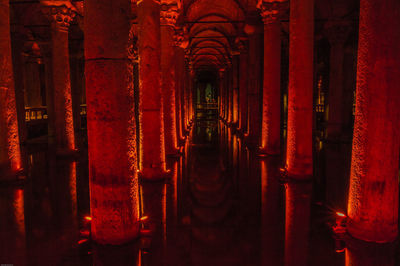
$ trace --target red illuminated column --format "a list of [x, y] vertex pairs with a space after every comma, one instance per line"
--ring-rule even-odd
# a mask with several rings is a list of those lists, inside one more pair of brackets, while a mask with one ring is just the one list
[[187, 60], [188, 62], [188, 53], [187, 55], [188, 50], [185, 50], [185, 64], [183, 73], [183, 78], [182, 97], [182, 124], [184, 133], [186, 136], [189, 132], [188, 127], [188, 106], [187, 101], [188, 103], [188, 97], [187, 92], [188, 94], [188, 88], [189, 84], [188, 79], [189, 66]]
[[312, 147], [312, 132], [313, 110], [313, 46], [314, 24], [314, 0], [292, 0], [290, 3], [290, 22], [289, 75], [288, 100], [288, 115], [287, 138], [287, 171], [289, 176], [300, 178], [307, 178], [313, 174]]
[[219, 105], [220, 113], [220, 117], [222, 120], [224, 115], [225, 109], [225, 102], [224, 79], [224, 75], [225, 69], [220, 69], [218, 75], [219, 73], [219, 83], [220, 101]]
[[160, 73], [161, 69], [160, 65], [161, 61], [160, 16], [160, 5], [159, 1], [149, 0], [143, 0], [137, 2], [138, 10], [138, 22], [139, 66], [141, 113], [141, 131], [142, 149], [141, 176], [145, 179], [160, 179], [165, 177], [166, 171], [165, 159], [164, 136], [163, 108], [161, 90], [161, 77]]
[[189, 85], [189, 91], [188, 95], [189, 97], [188, 101], [189, 109], [189, 122], [190, 124], [193, 120], [194, 114], [193, 102], [194, 103], [193, 97], [194, 95], [194, 90], [196, 89], [196, 85], [195, 72], [192, 66], [190, 73], [189, 80], [190, 87]]
[[263, 81], [262, 127], [261, 134], [261, 141], [260, 152], [267, 154], [280, 154], [280, 140], [281, 100], [281, 91], [280, 87], [281, 79], [281, 31], [280, 16], [286, 5], [280, 1], [275, 1], [273, 2], [263, 2], [260, 7], [264, 23], [264, 58]]
[[130, 0], [85, 0], [84, 30], [85, 34], [85, 53], [86, 65], [85, 70], [86, 84], [88, 142], [90, 197], [92, 221], [91, 228], [92, 236], [95, 241], [104, 244], [120, 244], [130, 241], [138, 236], [139, 230], [139, 209], [137, 167], [136, 130], [133, 73], [133, 63], [128, 57], [128, 53], [131, 49], [132, 39], [130, 32]]
[[329, 103], [328, 113], [327, 134], [328, 139], [333, 140], [339, 140], [342, 134], [342, 130], [344, 121], [344, 99], [343, 101], [344, 93], [344, 58], [345, 54], [344, 47], [350, 28], [349, 23], [343, 22], [329, 22], [325, 24], [325, 29], [330, 45], [330, 66], [329, 89], [328, 103]]
[[227, 124], [230, 124], [232, 121], [232, 103], [233, 97], [232, 78], [232, 64], [233, 63], [229, 62], [226, 74], [226, 79], [227, 84], [226, 88], [227, 94], [227, 112], [226, 116]]
[[239, 66], [239, 124], [238, 129], [243, 133], [247, 133], [247, 112], [248, 108], [247, 103], [247, 89], [248, 83], [247, 79], [248, 63], [248, 52], [247, 43], [245, 38], [240, 38], [238, 41], [239, 51], [240, 49]]
[[261, 71], [262, 65], [260, 60], [262, 57], [261, 46], [262, 42], [261, 38], [262, 36], [262, 32], [260, 28], [256, 23], [252, 25], [247, 25], [247, 32], [249, 40], [249, 61], [248, 63], [251, 68], [248, 73], [248, 91], [248, 129], [247, 142], [252, 146], [259, 145], [261, 126], [261, 110], [260, 105]]
[[231, 107], [231, 98], [232, 100], [231, 93], [232, 95], [231, 88], [231, 84], [230, 80], [231, 76], [231, 66], [232, 68], [231, 62], [228, 62], [227, 68], [226, 68], [224, 80], [225, 80], [225, 95], [226, 93], [225, 102], [225, 107], [226, 105], [225, 112], [225, 120], [228, 125], [230, 123]]
[[396, 0], [381, 1], [377, 0], [362, 0], [360, 7], [359, 39], [357, 75], [356, 108], [353, 141], [350, 186], [348, 208], [348, 231], [353, 237], [363, 240], [375, 242], [390, 242], [396, 240], [398, 233], [399, 160], [400, 122], [400, 54], [398, 50], [400, 46], [400, 22], [399, 18], [400, 10], [400, 2]]
[[182, 122], [183, 118], [182, 117], [182, 107], [183, 103], [182, 98], [182, 91], [184, 87], [183, 75], [184, 71], [185, 59], [185, 50], [181, 47], [183, 44], [183, 37], [177, 33], [175, 36], [175, 46], [176, 44], [175, 51], [175, 85], [176, 107], [176, 119], [177, 133], [178, 139], [180, 146], [184, 140], [184, 132]]
[[43, 10], [44, 12], [50, 20], [52, 37], [51, 38], [52, 74], [53, 87], [54, 91], [53, 94], [54, 112], [55, 142], [57, 153], [60, 155], [65, 155], [69, 154], [75, 150], [75, 139], [73, 118], [70, 73], [69, 52], [69, 45], [68, 32], [69, 26], [75, 15], [73, 6], [70, 4], [66, 6], [69, 2], [65, 2], [66, 5], [56, 6], [46, 6]]
[[9, 0], [1, 0], [0, 3], [0, 56], [0, 136], [0, 179], [6, 179], [15, 177], [15, 174], [21, 169], [22, 165], [18, 129], [18, 122], [16, 105], [14, 83], [11, 52], [9, 4]]
[[178, 7], [174, 5], [166, 6], [161, 10], [160, 24], [161, 22], [161, 60], [162, 82], [163, 110], [164, 115], [165, 143], [165, 151], [166, 155], [175, 155], [179, 152], [177, 140], [176, 121], [176, 100], [175, 92], [176, 82], [175, 68], [176, 60], [174, 50], [174, 28], [178, 14]]
[[233, 54], [232, 63], [232, 111], [232, 120], [231, 122], [233, 127], [236, 128], [238, 124], [239, 118], [239, 54], [241, 54], [237, 51], [236, 50]]

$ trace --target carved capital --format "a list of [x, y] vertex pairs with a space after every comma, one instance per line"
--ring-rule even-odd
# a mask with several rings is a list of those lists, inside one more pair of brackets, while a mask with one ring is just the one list
[[328, 39], [331, 45], [331, 46], [338, 45], [343, 45], [346, 41], [352, 29], [351, 24], [349, 21], [329, 21], [324, 24], [324, 34]]
[[185, 30], [181, 28], [177, 27], [175, 29], [174, 40], [174, 44], [177, 48], [178, 47], [185, 49], [189, 46], [189, 41], [188, 36], [189, 35], [185, 34]]
[[76, 14], [74, 10], [64, 5], [60, 5], [62, 6], [46, 6], [42, 8], [43, 12], [48, 18], [52, 24], [57, 29], [63, 31], [68, 31], [68, 29]]
[[160, 14], [160, 24], [164, 26], [175, 26], [177, 19], [179, 15], [179, 10], [177, 4], [163, 4], [161, 5]]
[[289, 6], [287, 1], [271, 0], [272, 1], [259, 0], [257, 6], [260, 10], [260, 11], [264, 24], [267, 24], [278, 23], [284, 13], [288, 8], [288, 6]]

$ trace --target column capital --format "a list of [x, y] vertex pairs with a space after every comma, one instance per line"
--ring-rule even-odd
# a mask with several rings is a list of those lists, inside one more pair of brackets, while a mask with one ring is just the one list
[[265, 25], [274, 23], [278, 23], [282, 16], [284, 12], [288, 9], [289, 5], [288, 1], [284, 0], [268, 0], [270, 1], [263, 0], [259, 0], [257, 6], [258, 9], [260, 9], [260, 13], [262, 17], [263, 21]]
[[185, 34], [185, 29], [184, 29], [181, 27], [175, 27], [174, 41], [174, 45], [177, 47], [184, 48], [182, 49], [187, 49], [189, 42], [187, 34]]
[[43, 4], [42, 11], [46, 17], [49, 19], [51, 23], [55, 28], [56, 29], [62, 31], [68, 31], [70, 24], [73, 20], [76, 15], [76, 10], [73, 6], [69, 1], [62, 1], [57, 5], [55, 5], [55, 2], [49, 1], [41, 1], [42, 6]]
[[350, 21], [329, 21], [324, 24], [324, 34], [327, 38], [329, 41], [331, 45], [337, 45], [344, 44], [352, 29]]
[[160, 8], [160, 22], [161, 26], [175, 26], [176, 24], [177, 19], [179, 15], [179, 9], [177, 4], [175, 3], [171, 4], [162, 4]]

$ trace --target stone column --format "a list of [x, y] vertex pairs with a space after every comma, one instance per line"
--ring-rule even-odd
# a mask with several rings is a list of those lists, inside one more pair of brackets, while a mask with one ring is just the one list
[[[18, 119], [18, 124], [20, 143], [22, 146], [26, 144], [27, 138], [27, 129], [25, 117], [25, 86], [24, 81], [26, 77], [24, 70], [24, 57], [23, 52], [25, 41], [24, 28], [19, 26], [14, 28], [14, 30], [11, 34], [12, 49], [13, 69], [14, 76], [19, 78], [14, 80], [15, 84], [15, 92], [16, 104]], [[25, 163], [26, 157], [22, 151], [22, 159]]]
[[175, 66], [176, 60], [174, 52], [174, 41], [175, 25], [178, 14], [178, 7], [175, 5], [166, 5], [164, 4], [160, 15], [161, 31], [161, 61], [162, 83], [163, 109], [164, 116], [165, 142], [165, 151], [166, 155], [177, 155], [179, 151], [178, 146], [176, 127], [176, 101], [175, 91], [176, 83]]
[[233, 89], [233, 96], [232, 94], [233, 99], [232, 104], [232, 120], [231, 122], [234, 129], [238, 126], [239, 112], [239, 61], [239, 55], [240, 55], [239, 51], [235, 51], [233, 54], [233, 64], [232, 62], [233, 68], [233, 72], [232, 80], [233, 86], [232, 91]]
[[183, 75], [183, 79], [182, 98], [182, 125], [185, 136], [187, 136], [189, 132], [188, 127], [188, 103], [187, 105], [188, 98], [188, 94], [187, 96], [189, 83], [188, 82], [188, 76], [189, 66], [187, 61], [188, 59], [187, 49], [185, 52], [185, 61]]
[[225, 110], [225, 94], [224, 87], [225, 89], [224, 82], [224, 75], [225, 69], [220, 69], [218, 73], [219, 75], [219, 91], [220, 97], [219, 106], [220, 112], [219, 110], [220, 116], [220, 117], [223, 121], [223, 118]]
[[240, 52], [239, 63], [239, 120], [239, 124], [238, 129], [243, 133], [247, 133], [247, 113], [248, 109], [247, 102], [247, 91], [248, 83], [247, 79], [248, 63], [248, 49], [247, 45], [246, 38], [238, 38], [238, 44]]
[[0, 0], [0, 51], [1, 49], [0, 58], [0, 179], [12, 179], [21, 170], [22, 164], [19, 138], [17, 112], [16, 105], [14, 83], [12, 61], [12, 55], [10, 33], [10, 15], [9, 0]]
[[248, 63], [251, 68], [248, 73], [248, 88], [247, 92], [248, 100], [248, 134], [246, 137], [247, 143], [251, 146], [258, 146], [260, 141], [261, 121], [260, 95], [261, 89], [261, 71], [262, 65], [260, 60], [262, 57], [261, 47], [262, 41], [262, 31], [259, 26], [257, 21], [253, 20], [251, 25], [247, 25], [247, 29], [245, 29], [248, 36], [249, 42], [249, 59]]
[[264, 24], [264, 58], [263, 81], [263, 93], [262, 116], [261, 144], [260, 148], [260, 152], [264, 154], [276, 155], [280, 153], [280, 136], [281, 106], [281, 32], [280, 16], [287, 4], [280, 1], [274, 1], [272, 2], [262, 2], [260, 6]]
[[178, 144], [181, 145], [184, 143], [185, 136], [184, 135], [184, 129], [182, 121], [183, 120], [182, 109], [183, 104], [182, 97], [182, 93], [184, 86], [183, 75], [184, 71], [185, 59], [185, 52], [182, 46], [184, 42], [183, 41], [183, 36], [178, 33], [175, 36], [175, 86], [176, 108], [176, 120]]
[[345, 53], [344, 48], [345, 43], [350, 31], [350, 27], [349, 23], [343, 22], [329, 22], [325, 24], [325, 29], [330, 45], [330, 73], [329, 82], [328, 109], [327, 138], [330, 140], [340, 140], [343, 132], [344, 114], [343, 112], [344, 108], [344, 99], [343, 101], [344, 93], [344, 57]]
[[400, 19], [400, 2], [396, 0], [381, 1], [377, 0], [361, 0], [360, 10], [357, 79], [356, 109], [353, 139], [352, 156], [348, 212], [349, 219], [347, 227], [350, 234], [354, 237], [362, 240], [374, 242], [390, 242], [396, 240], [398, 233], [399, 163], [400, 121], [400, 54], [398, 50], [400, 46]]
[[54, 103], [55, 141], [57, 154], [62, 155], [68, 155], [75, 151], [75, 136], [73, 118], [71, 88], [70, 74], [68, 29], [71, 21], [72, 21], [75, 15], [73, 7], [70, 3], [70, 6], [63, 5], [59, 6], [46, 6], [43, 10], [44, 12], [50, 20], [51, 26], [51, 45], [52, 67], [52, 78], [54, 89], [54, 93], [53, 97]]
[[194, 114], [194, 110], [193, 105], [194, 101], [193, 97], [195, 94], [194, 95], [194, 91], [196, 88], [196, 79], [195, 72], [192, 65], [190, 71], [189, 82], [188, 103], [189, 109], [189, 114], [188, 121], [191, 127], [193, 120]]
[[309, 178], [313, 173], [312, 149], [313, 107], [313, 52], [314, 20], [314, 0], [292, 0], [290, 3], [290, 22], [289, 75], [288, 98], [288, 114], [287, 137], [287, 155], [286, 164], [288, 175], [292, 177], [301, 178]]
[[141, 150], [141, 173], [142, 178], [151, 180], [164, 178], [166, 173], [164, 138], [163, 103], [162, 102], [160, 66], [161, 60], [160, 17], [160, 1], [152, 0], [142, 0], [137, 2], [138, 21], [139, 67], [140, 88], [141, 136], [142, 143]]
[[139, 208], [136, 147], [136, 129], [133, 72], [133, 63], [128, 57], [128, 53], [131, 49], [132, 37], [130, 30], [131, 0], [86, 0], [84, 21], [85, 43], [87, 108], [90, 197], [92, 221], [92, 236], [95, 241], [104, 244], [120, 244], [130, 241], [139, 235]]
[[230, 61], [228, 64], [226, 75], [226, 88], [227, 98], [226, 100], [227, 106], [226, 121], [228, 125], [231, 123], [232, 119], [232, 102], [233, 98], [232, 93], [233, 95], [232, 82], [232, 64]]

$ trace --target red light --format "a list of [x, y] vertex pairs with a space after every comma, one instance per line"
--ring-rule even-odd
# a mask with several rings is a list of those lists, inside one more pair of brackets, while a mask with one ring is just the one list
[[341, 253], [345, 252], [346, 248], [342, 248], [344, 249], [335, 250], [336, 253]]
[[78, 241], [79, 246], [80, 245], [88, 241], [88, 239], [82, 239]]

